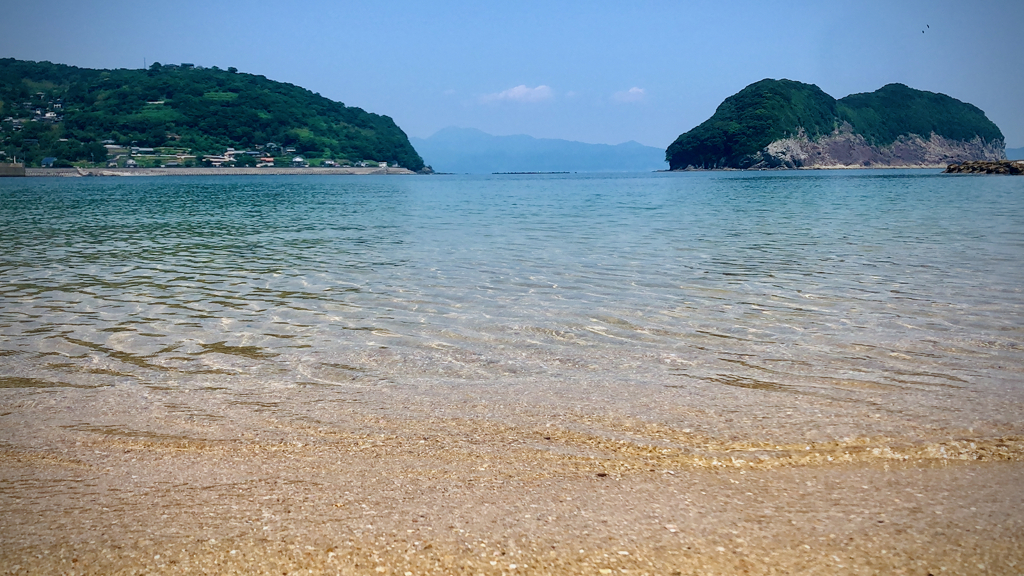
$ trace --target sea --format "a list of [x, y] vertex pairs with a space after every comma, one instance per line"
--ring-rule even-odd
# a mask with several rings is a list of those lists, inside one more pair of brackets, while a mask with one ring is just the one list
[[[1000, 438], [1024, 435], [1024, 178], [941, 174], [936, 170], [839, 170], [819, 171], [492, 175], [0, 178], [0, 402], [9, 418], [24, 400], [56, 401], [69, 427], [139, 418], [139, 401], [161, 408], [160, 414], [215, 426], [229, 411], [232, 426], [262, 426], [268, 417], [322, 426], [350, 417], [443, 419], [598, 428], [616, 420], [647, 423], [711, 437], [754, 442], [851, 442], [874, 437], [895, 444]], [[59, 400], [85, 392], [104, 395], [102, 415]]]

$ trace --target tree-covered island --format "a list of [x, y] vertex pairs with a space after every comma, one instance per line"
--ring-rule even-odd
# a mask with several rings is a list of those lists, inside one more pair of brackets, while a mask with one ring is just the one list
[[23, 161], [30, 166], [51, 165], [152, 165], [291, 165], [296, 162], [315, 165], [376, 165], [379, 161], [417, 171], [423, 168], [423, 162], [403, 131], [388, 117], [338, 103], [303, 88], [228, 68], [152, 64], [148, 70], [97, 70], [44, 62], [32, 62], [0, 58], [0, 162]]
[[1003, 133], [978, 108], [945, 95], [913, 89], [901, 84], [889, 84], [874, 92], [852, 95], [836, 100], [814, 85], [788, 80], [765, 79], [750, 85], [724, 100], [711, 118], [677, 138], [667, 149], [666, 158], [672, 170], [734, 168], [738, 169], [822, 167], [933, 166], [969, 160], [998, 160], [1005, 159]]

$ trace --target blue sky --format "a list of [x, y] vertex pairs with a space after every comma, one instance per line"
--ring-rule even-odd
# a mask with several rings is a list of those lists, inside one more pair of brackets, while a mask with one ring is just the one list
[[709, 117], [724, 98], [761, 78], [787, 78], [815, 84], [835, 97], [874, 90], [892, 81], [947, 94], [980, 107], [1003, 130], [1008, 147], [1024, 147], [1024, 75], [1019, 72], [1024, 45], [1024, 0], [956, 2], [946, 1], [688, 2], [680, 1], [480, 2], [260, 2], [77, 2], [54, 0], [46, 3], [10, 2], [0, 10], [0, 57], [42, 60], [96, 68], [140, 68], [153, 61], [228, 67], [303, 86], [330, 98], [392, 117], [411, 136], [425, 137], [446, 126], [474, 127], [496, 135], [517, 134], [614, 144], [632, 140], [660, 148]]

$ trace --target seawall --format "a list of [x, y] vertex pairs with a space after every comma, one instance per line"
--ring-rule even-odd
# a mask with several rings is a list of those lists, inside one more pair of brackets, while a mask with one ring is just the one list
[[24, 175], [31, 177], [73, 177], [96, 176], [212, 176], [235, 175], [383, 175], [412, 175], [416, 172], [403, 168], [288, 168], [284, 167], [238, 168], [197, 167], [193, 168], [58, 168], [51, 169], [43, 168], [27, 168]]
[[26, 176], [26, 170], [24, 166], [20, 164], [0, 164], [0, 177], [22, 177]]

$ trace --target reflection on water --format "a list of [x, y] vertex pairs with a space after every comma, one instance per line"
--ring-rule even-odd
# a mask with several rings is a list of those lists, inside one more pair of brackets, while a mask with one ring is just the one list
[[[440, 403], [455, 390], [498, 399], [506, 394], [556, 408], [593, 409], [603, 403], [630, 415], [670, 419], [686, 408], [735, 411], [739, 421], [768, 405], [790, 405], [795, 419], [819, 417], [825, 404], [838, 413], [912, 420], [918, 425], [950, 428], [989, 425], [1020, 433], [1024, 358], [1024, 180], [950, 177], [924, 171], [837, 172], [378, 178], [309, 177], [94, 179], [9, 179], [0, 182], [0, 388], [148, 386], [156, 390], [213, 389], [239, 395], [297, 384], [436, 392]], [[273, 409], [273, 397], [246, 400], [256, 409]]]

